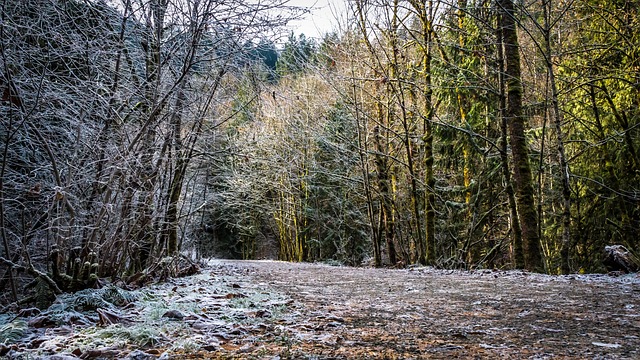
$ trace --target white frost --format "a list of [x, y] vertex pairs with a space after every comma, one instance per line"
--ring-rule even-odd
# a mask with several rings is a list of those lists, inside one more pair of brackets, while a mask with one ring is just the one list
[[603, 343], [599, 342], [592, 342], [592, 346], [593, 345], [601, 347], [612, 348], [617, 348], [621, 347], [621, 345], [616, 343], [616, 344]]

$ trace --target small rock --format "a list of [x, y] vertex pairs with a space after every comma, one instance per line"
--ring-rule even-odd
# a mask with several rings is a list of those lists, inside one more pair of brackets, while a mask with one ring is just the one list
[[126, 360], [149, 360], [156, 359], [156, 357], [155, 356], [144, 352], [140, 350], [135, 350], [129, 354], [125, 359]]
[[267, 317], [271, 317], [271, 313], [267, 310], [262, 309], [255, 312], [255, 317], [263, 318]]
[[103, 348], [101, 349], [93, 349], [87, 350], [81, 355], [81, 359], [85, 359], [106, 358], [119, 358], [120, 352], [119, 350], [112, 348]]
[[341, 327], [343, 324], [341, 322], [333, 321], [334, 322], [330, 322], [325, 325], [325, 327], [329, 328], [330, 327]]
[[233, 329], [230, 331], [229, 332], [230, 335], [241, 336], [239, 335], [244, 335], [247, 333], [242, 327], [238, 327], [238, 328]]
[[343, 318], [335, 316], [330, 316], [326, 319], [335, 322], [343, 323], [346, 321]]
[[218, 348], [218, 346], [216, 345], [206, 345], [202, 347], [203, 350], [212, 352], [217, 350]]
[[3, 344], [0, 344], [0, 356], [4, 356], [5, 355], [9, 352], [11, 348], [10, 347]]
[[77, 360], [81, 358], [79, 358], [70, 354], [57, 354], [55, 355], [45, 356], [38, 359], [43, 360]]
[[196, 330], [202, 330], [209, 329], [213, 326], [209, 323], [204, 321], [196, 321], [192, 323], [191, 322], [191, 327]]
[[175, 319], [176, 320], [181, 320], [185, 318], [185, 315], [181, 312], [178, 310], [169, 310], [162, 315], [163, 318]]

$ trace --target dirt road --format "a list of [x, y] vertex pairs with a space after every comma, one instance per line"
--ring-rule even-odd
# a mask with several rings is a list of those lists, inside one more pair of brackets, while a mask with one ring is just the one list
[[476, 272], [446, 271], [423, 268], [401, 270], [339, 267], [311, 264], [294, 264], [278, 262], [260, 262], [214, 261], [211, 266], [236, 278], [243, 287], [260, 286], [276, 290], [293, 299], [284, 330], [291, 338], [287, 355], [296, 358], [375, 358], [384, 359], [459, 358], [552, 359], [563, 358], [588, 359], [640, 359], [640, 277], [632, 274], [617, 278], [597, 275], [549, 276], [519, 272], [480, 271]]

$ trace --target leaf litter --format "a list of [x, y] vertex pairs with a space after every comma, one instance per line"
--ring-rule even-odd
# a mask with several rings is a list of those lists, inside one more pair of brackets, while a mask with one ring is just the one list
[[319, 264], [296, 264], [273, 261], [247, 261], [211, 260], [201, 273], [141, 289], [134, 294], [121, 293], [127, 301], [117, 306], [104, 305], [100, 300], [78, 301], [68, 297], [66, 302], [83, 304], [84, 308], [57, 306], [69, 310], [66, 318], [55, 312], [57, 322], [43, 322], [41, 327], [23, 326], [37, 318], [48, 319], [49, 312], [0, 317], [2, 328], [17, 329], [0, 347], [7, 359], [75, 359], [355, 359], [552, 359], [640, 359], [640, 278], [635, 274], [614, 277], [602, 275], [549, 276], [518, 271], [448, 271], [429, 268], [393, 269], [354, 268]]

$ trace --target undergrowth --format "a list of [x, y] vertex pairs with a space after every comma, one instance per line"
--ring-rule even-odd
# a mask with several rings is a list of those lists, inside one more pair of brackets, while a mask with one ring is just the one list
[[0, 344], [10, 344], [15, 342], [22, 338], [27, 329], [27, 322], [21, 319], [17, 319], [7, 323], [3, 324], [0, 328]]
[[142, 297], [142, 293], [138, 291], [128, 291], [111, 285], [98, 289], [87, 289], [72, 293], [66, 293], [58, 296], [52, 305], [48, 308], [44, 314], [54, 323], [59, 325], [72, 323], [89, 325], [95, 321], [95, 315], [92, 313], [98, 309], [103, 309], [116, 312], [118, 308], [125, 306], [134, 302]]
[[96, 329], [95, 336], [103, 340], [106, 340], [113, 345], [118, 344], [128, 345], [130, 344], [143, 347], [150, 346], [154, 346], [162, 342], [168, 340], [161, 331], [161, 329], [146, 323], [142, 323], [126, 326], [119, 324], [112, 325], [101, 329], [100, 328]]
[[136, 301], [141, 297], [141, 293], [137, 291], [129, 291], [112, 285], [99, 289], [86, 289], [71, 294], [66, 293], [58, 296], [55, 302], [49, 307], [48, 312], [58, 312], [67, 311], [71, 309], [78, 311], [92, 311], [99, 308], [110, 309], [117, 307], [125, 306]]

